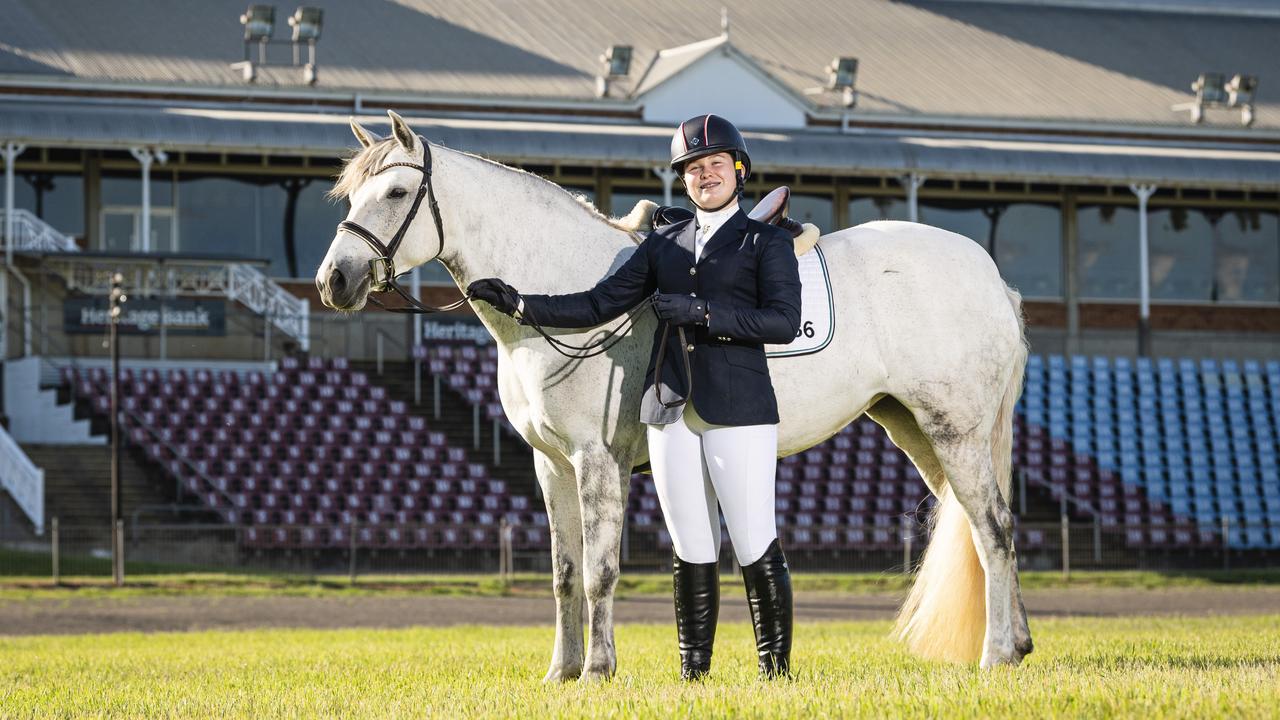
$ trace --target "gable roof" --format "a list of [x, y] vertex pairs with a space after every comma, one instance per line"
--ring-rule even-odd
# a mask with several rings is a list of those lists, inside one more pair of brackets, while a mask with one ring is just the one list
[[[839, 116], [838, 97], [804, 92], [825, 82], [824, 67], [838, 54], [859, 57], [859, 119], [934, 118], [1191, 128], [1187, 114], [1170, 108], [1191, 98], [1190, 84], [1200, 72], [1251, 73], [1262, 78], [1254, 130], [1280, 129], [1280, 95], [1268, 90], [1280, 82], [1280, 55], [1272, 52], [1280, 17], [1236, 0], [1214, 14], [1214, 3], [1174, 0], [1105, 3], [1086, 0], [991, 1], [925, 0], [808, 0], [802, 4], [760, 0], [725, 0], [733, 23], [733, 49], [820, 115]], [[595, 98], [600, 53], [611, 43], [634, 46], [633, 67], [650, 69], [635, 85], [642, 94], [698, 62], [697, 44], [720, 27], [720, 5], [673, 0], [601, 4], [592, 0], [522, 3], [505, 0], [400, 0], [374, 3], [328, 2], [318, 50], [319, 82], [309, 89], [297, 68], [262, 68], [255, 87], [442, 98], [494, 99], [503, 102], [573, 102], [605, 107], [630, 106], [634, 98]], [[232, 63], [241, 58], [243, 0], [179, 0], [161, 5], [147, 0], [115, 0], [106, 8], [97, 0], [0, 0], [0, 82], [42, 81], [246, 89]], [[1211, 111], [1204, 126], [1238, 130], [1239, 112]], [[272, 47], [283, 59], [289, 48]]]

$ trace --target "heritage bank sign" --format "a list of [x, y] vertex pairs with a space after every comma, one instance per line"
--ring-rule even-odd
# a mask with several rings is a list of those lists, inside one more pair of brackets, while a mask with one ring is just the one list
[[[225, 301], [200, 299], [169, 299], [163, 300], [130, 297], [124, 305], [119, 326], [119, 333], [138, 335], [159, 335], [162, 325], [166, 334], [198, 336], [225, 336]], [[107, 298], [69, 298], [64, 303], [64, 331], [69, 334], [100, 334], [106, 331], [110, 320]]]

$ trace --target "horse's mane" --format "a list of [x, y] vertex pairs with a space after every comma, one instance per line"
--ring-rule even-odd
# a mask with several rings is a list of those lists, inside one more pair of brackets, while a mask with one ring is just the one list
[[[333, 187], [327, 194], [332, 201], [348, 197], [380, 167], [383, 161], [397, 145], [395, 138], [386, 138], [359, 150], [353, 155], [346, 159]], [[547, 179], [523, 169], [513, 167], [464, 151], [451, 150], [458, 153], [495, 166], [527, 178], [528, 182], [544, 184], [570, 197], [593, 217], [616, 229], [629, 233], [637, 243], [642, 239], [638, 236], [641, 220], [634, 211], [626, 217], [619, 219], [612, 218], [600, 212], [589, 199], [581, 194], [572, 192]]]

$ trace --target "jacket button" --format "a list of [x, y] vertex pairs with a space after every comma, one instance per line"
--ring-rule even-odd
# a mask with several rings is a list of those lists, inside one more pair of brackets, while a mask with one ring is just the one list
[[685, 347], [688, 352], [692, 352], [695, 350], [695, 346], [693, 344], [689, 344]]
[[697, 271], [695, 267], [691, 267], [689, 271], [690, 276], [698, 274], [697, 273]]

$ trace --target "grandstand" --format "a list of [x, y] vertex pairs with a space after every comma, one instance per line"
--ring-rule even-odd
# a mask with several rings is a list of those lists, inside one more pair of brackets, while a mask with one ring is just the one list
[[[448, 437], [425, 404], [413, 407], [343, 359], [283, 358], [276, 372], [124, 370], [122, 399], [130, 448], [171, 486], [229, 526], [242, 528], [235, 541], [244, 557], [286, 552], [320, 561], [356, 544], [369, 550], [459, 552], [478, 557], [498, 552], [500, 520], [512, 525], [515, 549], [535, 552], [548, 550], [547, 518], [530, 478], [512, 483], [492, 477], [482, 454], [468, 453], [466, 431]], [[1131, 550], [1217, 553], [1225, 543], [1243, 557], [1280, 549], [1280, 496], [1275, 447], [1275, 418], [1280, 409], [1280, 363], [1037, 355], [1028, 360], [1024, 394], [1017, 408], [1013, 448], [1015, 474], [1023, 481], [1020, 517], [1033, 520], [1019, 531], [1019, 549], [1032, 558], [1056, 551], [1034, 517], [1062, 501], [1077, 524], [1097, 524], [1108, 540]], [[854, 556], [901, 554], [905, 534], [923, 538], [927, 490], [915, 469], [874, 422], [863, 418], [816, 448], [785, 458], [779, 463], [776, 505], [779, 525], [794, 554], [818, 566], [839, 566]], [[429, 379], [439, 375], [452, 403], [502, 413], [490, 394], [476, 389], [494, 387], [497, 362], [491, 345], [437, 343], [424, 352]], [[659, 551], [670, 547], [651, 477], [638, 473], [632, 480], [627, 514], [629, 545]], [[60, 374], [61, 396], [103, 428], [109, 413], [109, 379], [104, 370], [67, 368]]]
[[[243, 67], [239, 3], [186, 1], [159, 9], [126, 3], [107, 17], [86, 0], [47, 4], [17, 0], [0, 10], [0, 160], [4, 167], [0, 348], [4, 371], [0, 469], [0, 540], [45, 548], [56, 516], [66, 545], [101, 552], [109, 542], [106, 482], [110, 399], [105, 322], [111, 275], [121, 272], [128, 297], [121, 333], [124, 510], [130, 538], [169, 533], [129, 552], [159, 557], [167, 543], [237, 562], [341, 564], [354, 547], [382, 554], [392, 568], [489, 567], [506, 531], [530, 568], [545, 560], [550, 537], [528, 450], [507, 421], [496, 392], [497, 354], [466, 309], [437, 324], [368, 310], [348, 317], [321, 309], [311, 278], [346, 208], [323, 199], [351, 139], [349, 115], [376, 128], [395, 107], [432, 140], [535, 172], [620, 215], [642, 198], [679, 203], [679, 189], [663, 168], [671, 124], [697, 112], [718, 111], [744, 127], [756, 170], [743, 195], [748, 205], [778, 184], [792, 187], [791, 215], [830, 230], [876, 219], [920, 220], [973, 238], [1023, 296], [1032, 351], [1016, 419], [1013, 459], [1021, 561], [1048, 568], [1065, 558], [1101, 566], [1266, 562], [1280, 547], [1280, 480], [1276, 463], [1280, 393], [1280, 106], [1265, 93], [1280, 73], [1272, 45], [1280, 14], [1253, 0], [1094, 3], [1090, 0], [813, 3], [782, 19], [771, 2], [733, 2], [727, 14], [674, 0], [606, 7], [575, 0], [544, 8], [483, 1], [471, 9], [441, 1], [327, 8], [319, 65], [304, 73], [281, 56]], [[823, 444], [779, 462], [776, 513], [790, 553], [810, 567], [885, 569], [923, 548], [928, 495], [912, 465], [866, 417]], [[632, 477], [624, 557], [634, 566], [664, 562], [670, 545], [649, 475]], [[458, 294], [446, 272], [432, 263], [414, 283], [424, 301], [443, 305]], [[616, 44], [632, 49], [633, 67], [612, 76], [599, 66], [600, 52]], [[835, 89], [825, 67], [837, 57], [859, 60], [851, 86]], [[1261, 79], [1262, 94], [1225, 94], [1233, 74]], [[1220, 73], [1222, 101], [1190, 91]], [[1196, 38], [1194, 53], [1167, 38]]]

